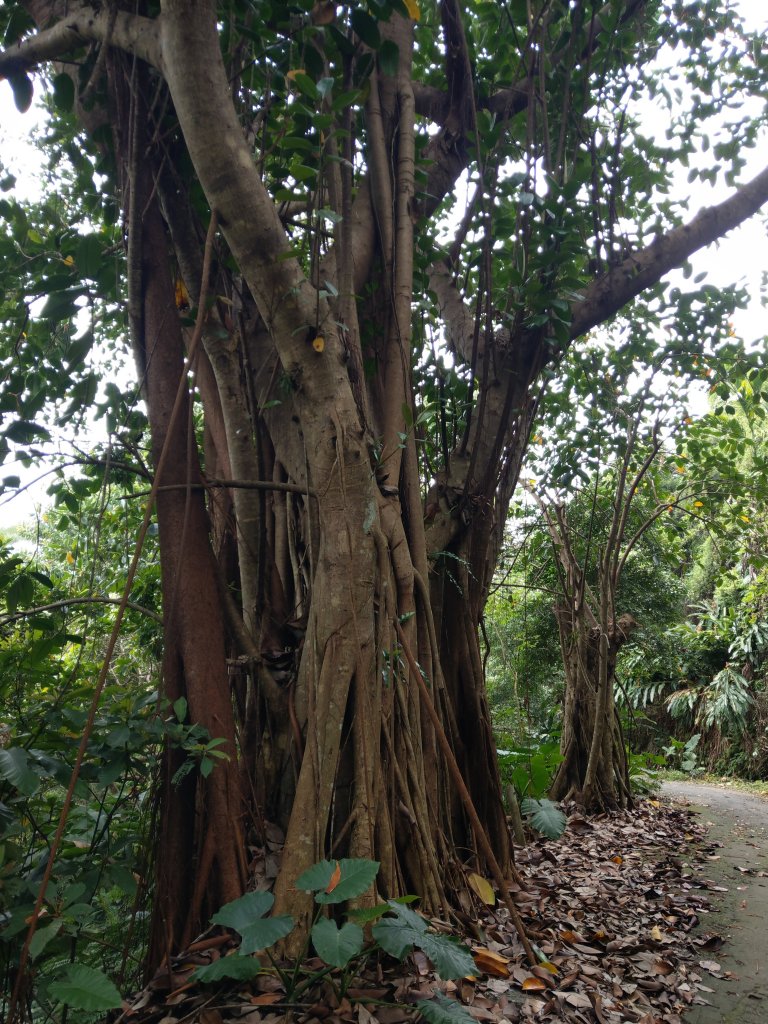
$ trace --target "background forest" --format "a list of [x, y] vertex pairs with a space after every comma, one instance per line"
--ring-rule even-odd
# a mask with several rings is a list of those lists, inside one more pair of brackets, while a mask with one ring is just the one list
[[[343, 901], [376, 925], [383, 950], [411, 948], [386, 930], [423, 936], [423, 919], [397, 902], [418, 895], [422, 912], [457, 922], [474, 877], [503, 891], [514, 869], [507, 815], [520, 802], [542, 830], [558, 830], [551, 800], [575, 801], [590, 813], [630, 808], [660, 763], [764, 777], [768, 764], [766, 492], [768, 487], [766, 338], [736, 336], [734, 317], [752, 299], [737, 282], [719, 288], [691, 260], [740, 224], [765, 215], [766, 37], [725, 0], [425, 2], [389, 0], [343, 5], [257, 0], [91, 5], [27, 0], [2, 7], [0, 74], [21, 113], [38, 97], [46, 113], [39, 143], [41, 198], [22, 200], [9, 169], [0, 174], [0, 406], [3, 509], [39, 474], [47, 483], [39, 515], [0, 534], [0, 961], [3, 1009], [12, 1024], [108, 1011], [213, 923], [238, 930], [243, 904], [271, 938], [253, 933], [201, 983], [254, 976], [253, 953], [279, 939], [288, 958], [314, 949], [329, 966], [345, 967], [363, 933], [356, 921], [317, 916], [317, 907]], [[470, 969], [454, 945], [433, 942], [428, 956], [459, 978]], [[439, 1001], [421, 1012], [433, 1024], [455, 1020]]]

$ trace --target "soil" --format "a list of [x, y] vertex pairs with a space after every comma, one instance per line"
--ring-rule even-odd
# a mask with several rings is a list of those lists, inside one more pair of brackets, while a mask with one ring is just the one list
[[696, 814], [708, 828], [710, 838], [719, 844], [716, 854], [694, 868], [725, 891], [710, 891], [712, 911], [701, 923], [702, 930], [720, 934], [726, 942], [712, 959], [720, 964], [720, 971], [711, 971], [713, 992], [707, 996], [711, 1005], [693, 1007], [685, 1016], [686, 1024], [764, 1024], [768, 1019], [768, 841], [768, 799], [722, 786], [680, 782], [663, 783], [662, 794], [675, 803], [683, 804]]

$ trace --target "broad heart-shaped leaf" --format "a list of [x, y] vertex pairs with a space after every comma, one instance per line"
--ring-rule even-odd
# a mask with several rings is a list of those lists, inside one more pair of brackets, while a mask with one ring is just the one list
[[[324, 860], [314, 865], [300, 875], [296, 882], [296, 889], [315, 893], [315, 902], [319, 904], [337, 904], [360, 895], [366, 891], [373, 882], [378, 872], [379, 862], [362, 859], [343, 859], [339, 861]], [[332, 877], [338, 866], [340, 870], [340, 879], [330, 893], [325, 891], [330, 885]]]
[[377, 922], [372, 929], [373, 937], [387, 953], [401, 960], [413, 946], [422, 949], [433, 963], [438, 974], [445, 979], [468, 976], [476, 973], [476, 966], [468, 949], [456, 939], [427, 932], [427, 923], [421, 916], [408, 908], [392, 901], [387, 901], [394, 916]]
[[90, 1011], [100, 1011], [119, 1008], [122, 1002], [119, 992], [112, 982], [102, 971], [80, 964], [72, 964], [67, 967], [64, 978], [49, 985], [48, 991], [53, 998], [75, 1009]]
[[197, 969], [192, 976], [193, 980], [206, 983], [212, 983], [224, 979], [233, 979], [243, 981], [249, 980], [257, 976], [261, 969], [259, 961], [255, 957], [240, 955], [223, 957], [206, 966]]
[[439, 976], [446, 980], [474, 975], [478, 971], [474, 960], [466, 946], [456, 939], [443, 935], [426, 932], [416, 944], [431, 960]]
[[226, 905], [212, 918], [212, 922], [231, 928], [240, 933], [242, 939], [240, 953], [245, 955], [267, 948], [291, 932], [294, 925], [293, 919], [286, 915], [270, 918], [262, 917], [272, 906], [274, 902], [273, 894], [266, 892], [252, 892]]
[[549, 839], [557, 839], [564, 833], [567, 820], [565, 815], [553, 801], [543, 798], [538, 800], [530, 799], [524, 800], [521, 805], [521, 812], [529, 818], [532, 826]]
[[274, 896], [268, 892], [251, 892], [225, 905], [211, 918], [212, 922], [236, 930], [242, 934], [244, 930], [252, 926], [255, 920], [263, 917], [271, 908], [274, 902]]
[[437, 992], [433, 999], [416, 1001], [416, 1006], [420, 1014], [428, 1024], [469, 1024], [475, 1020], [459, 1003]]
[[395, 917], [388, 917], [376, 923], [372, 929], [373, 937], [385, 951], [399, 960], [415, 945], [419, 945], [423, 936], [427, 929], [427, 925], [423, 918], [406, 907], [395, 903], [390, 900], [388, 904]]
[[240, 951], [244, 955], [259, 951], [268, 948], [290, 933], [294, 927], [294, 919], [288, 915], [282, 915], [275, 917], [265, 918], [254, 922], [249, 928], [241, 933], [242, 939]]
[[37, 791], [40, 781], [38, 777], [28, 766], [29, 760], [28, 752], [24, 749], [19, 747], [12, 747], [0, 751], [0, 778], [8, 780], [23, 796], [31, 796]]
[[350, 922], [344, 924], [339, 928], [335, 922], [326, 918], [320, 918], [312, 928], [311, 935], [315, 949], [319, 957], [328, 964], [335, 967], [345, 967], [352, 958], [361, 952], [364, 940], [363, 931], [358, 925]]

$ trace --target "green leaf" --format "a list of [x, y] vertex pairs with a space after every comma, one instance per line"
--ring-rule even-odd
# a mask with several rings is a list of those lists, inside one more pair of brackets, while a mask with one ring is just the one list
[[437, 992], [432, 1000], [417, 1000], [416, 1006], [420, 1014], [428, 1024], [472, 1024], [474, 1018], [457, 1002]]
[[16, 420], [10, 424], [3, 432], [4, 437], [13, 442], [19, 444], [29, 444], [35, 439], [50, 440], [50, 435], [47, 429], [33, 422], [25, 420]]
[[15, 106], [20, 113], [26, 113], [30, 107], [32, 102], [34, 92], [31, 79], [25, 74], [9, 76], [9, 80], [13, 93]]
[[456, 939], [431, 933], [427, 929], [427, 923], [419, 914], [390, 899], [388, 906], [394, 916], [383, 919], [373, 926], [372, 931], [374, 938], [385, 951], [400, 960], [415, 946], [423, 950], [433, 963], [440, 977], [447, 979], [467, 976], [476, 972], [476, 965], [467, 948]]
[[9, 781], [23, 796], [32, 796], [39, 787], [39, 778], [29, 767], [29, 753], [24, 749], [16, 746], [0, 750], [0, 777]]
[[245, 955], [267, 948], [291, 932], [294, 925], [293, 919], [286, 915], [269, 918], [262, 917], [272, 906], [274, 902], [273, 894], [266, 892], [252, 892], [224, 906], [211, 920], [215, 923], [231, 928], [240, 933], [242, 938], [241, 947], [241, 954]]
[[20, 574], [13, 582], [8, 589], [6, 595], [6, 599], [8, 610], [12, 613], [16, 611], [19, 606], [27, 607], [31, 605], [34, 594], [34, 582], [30, 575], [26, 574]]
[[313, 927], [311, 933], [313, 943], [318, 956], [329, 965], [336, 967], [345, 967], [351, 959], [359, 954], [362, 950], [364, 938], [362, 929], [356, 924], [347, 922], [339, 928], [335, 922], [326, 918], [321, 918]]
[[30, 955], [33, 960], [37, 958], [43, 951], [50, 941], [56, 937], [64, 924], [63, 920], [56, 920], [46, 927], [37, 929], [31, 941], [29, 949]]
[[408, 908], [388, 900], [388, 906], [395, 916], [386, 918], [376, 923], [372, 929], [373, 937], [386, 952], [400, 961], [416, 944], [420, 946], [422, 938], [427, 929], [427, 925], [423, 918]]
[[[366, 891], [373, 882], [378, 872], [380, 862], [363, 859], [343, 859], [339, 862], [325, 860], [314, 865], [302, 874], [296, 881], [296, 889], [315, 893], [315, 901], [319, 904], [335, 904], [357, 897]], [[340, 871], [340, 880], [330, 893], [324, 891], [330, 886], [331, 878], [338, 864]]]
[[75, 96], [74, 83], [71, 77], [67, 73], [62, 73], [55, 76], [53, 80], [53, 96], [54, 104], [59, 111], [67, 112], [73, 109]]
[[103, 254], [103, 241], [98, 235], [92, 234], [79, 238], [75, 254], [75, 264], [82, 277], [96, 278], [102, 266]]
[[316, 85], [317, 90], [320, 96], [324, 99], [330, 96], [332, 93], [335, 82], [334, 77], [324, 77], [319, 79]]
[[458, 940], [448, 936], [426, 932], [421, 937], [415, 944], [427, 955], [432, 962], [439, 976], [446, 980], [473, 975], [477, 970], [474, 960], [466, 946]]
[[57, 321], [68, 319], [75, 315], [77, 311], [76, 300], [82, 293], [82, 289], [79, 287], [50, 293], [40, 314], [40, 319], [46, 320]]
[[381, 43], [380, 34], [376, 20], [367, 12], [360, 8], [352, 10], [351, 21], [353, 29], [362, 42], [372, 49], [378, 49]]
[[191, 979], [205, 983], [211, 983], [225, 979], [231, 979], [243, 981], [249, 980], [257, 976], [261, 969], [258, 959], [250, 956], [240, 955], [223, 957], [207, 966], [201, 967], [194, 971]]
[[120, 993], [111, 981], [102, 971], [80, 964], [71, 964], [66, 970], [64, 979], [52, 982], [48, 990], [53, 998], [75, 1009], [91, 1011], [100, 1011], [119, 1008], [122, 1004]]
[[567, 820], [565, 815], [553, 801], [544, 798], [540, 799], [529, 799], [522, 800], [521, 810], [523, 814], [530, 818], [531, 825], [549, 839], [557, 839], [564, 833]]

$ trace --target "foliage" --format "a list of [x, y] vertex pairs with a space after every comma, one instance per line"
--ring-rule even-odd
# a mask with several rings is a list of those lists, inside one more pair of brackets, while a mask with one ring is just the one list
[[696, 733], [684, 742], [671, 736], [669, 744], [663, 751], [667, 766], [673, 769], [677, 769], [690, 774], [697, 768], [697, 748], [701, 739], [701, 733]]
[[499, 750], [499, 764], [503, 782], [514, 786], [519, 800], [530, 798], [537, 800], [544, 796], [550, 787], [555, 770], [562, 761], [559, 739], [552, 739], [508, 750]]
[[556, 803], [546, 798], [533, 799], [527, 798], [521, 802], [521, 812], [530, 819], [531, 825], [538, 831], [549, 839], [558, 839], [564, 833], [567, 822], [566, 816]]
[[[349, 983], [364, 961], [379, 949], [401, 961], [415, 946], [431, 959], [439, 976], [447, 980], [470, 975], [476, 972], [474, 960], [464, 945], [449, 937], [431, 932], [425, 919], [405, 905], [408, 900], [391, 900], [349, 912], [349, 919], [339, 924], [332, 917], [324, 916], [323, 908], [355, 900], [371, 889], [378, 871], [379, 863], [362, 859], [346, 859], [339, 861], [323, 861], [312, 866], [295, 882], [298, 887], [311, 892], [318, 909], [309, 934], [316, 954], [328, 967], [341, 970], [339, 994], [343, 996]], [[287, 970], [269, 952], [269, 948], [292, 931], [295, 922], [287, 915], [265, 917], [275, 901], [269, 892], [251, 892], [222, 908], [212, 919], [212, 923], [231, 928], [240, 934], [241, 942], [236, 955], [225, 957], [195, 971], [194, 979], [210, 984], [225, 979], [241, 980], [254, 976], [263, 969], [253, 953], [266, 950], [269, 959], [285, 985], [287, 1003], [292, 1001], [329, 973], [327, 969], [313, 972], [302, 968], [300, 957], [293, 971]], [[429, 1022], [469, 1021], [469, 1016], [457, 1002], [435, 999], [419, 1003], [420, 1012]], [[362, 923], [372, 923], [373, 944], [366, 947]]]

